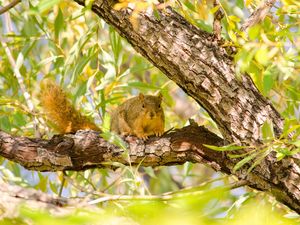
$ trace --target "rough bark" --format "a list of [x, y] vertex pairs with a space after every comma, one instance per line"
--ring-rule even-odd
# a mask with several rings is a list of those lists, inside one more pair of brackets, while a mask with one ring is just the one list
[[[250, 162], [239, 170], [234, 172], [233, 168], [240, 159], [235, 159], [229, 158], [226, 154], [206, 148], [202, 144], [219, 145], [224, 145], [224, 140], [202, 127], [192, 125], [164, 135], [162, 138], [150, 138], [147, 142], [132, 140], [128, 144], [128, 153], [131, 165], [153, 166], [182, 164], [188, 161], [195, 163], [204, 163], [217, 170], [229, 174], [235, 174], [239, 179], [247, 181], [249, 186], [267, 192], [272, 193], [277, 199], [300, 214], [300, 155], [294, 157], [290, 157], [277, 162], [275, 154], [270, 154], [256, 167], [250, 173], [246, 172], [253, 162]], [[74, 135], [62, 135], [54, 136], [51, 140], [37, 139], [22, 137], [15, 137], [4, 132], [0, 131], [0, 155], [6, 158], [16, 162], [28, 169], [42, 171], [75, 170], [84, 170], [90, 168], [113, 168], [119, 163], [129, 165], [128, 157], [124, 154], [124, 150], [110, 143], [99, 137], [99, 133], [92, 131], [79, 131]]]
[[[114, 161], [125, 165], [129, 165], [129, 163], [124, 155], [124, 149], [117, 147], [110, 143], [99, 137], [99, 133], [95, 131], [79, 131], [74, 135], [56, 135], [50, 140], [22, 137], [15, 137], [0, 130], [0, 155], [8, 159], [16, 162], [28, 169], [39, 171], [52, 171], [73, 170], [77, 171], [97, 167], [114, 167]], [[223, 145], [223, 140], [203, 127], [197, 127], [190, 126], [166, 135], [162, 138], [150, 138], [147, 142], [137, 139], [131, 140], [128, 144], [131, 165], [136, 165], [140, 164], [144, 166], [157, 166], [183, 164], [188, 161], [193, 162], [203, 162], [207, 163], [214, 168], [220, 170], [219, 165], [215, 161], [220, 153], [203, 147], [203, 143], [214, 145]], [[209, 152], [208, 156], [203, 157], [198, 153], [204, 151]], [[205, 157], [211, 157], [207, 161]]]
[[[240, 143], [251, 142], [257, 142], [260, 138], [260, 127], [267, 120], [273, 121], [275, 133], [278, 135], [282, 129], [283, 123], [282, 119], [278, 112], [274, 109], [270, 102], [263, 97], [256, 88], [249, 77], [245, 76], [240, 80], [235, 78], [235, 72], [232, 59], [220, 45], [215, 36], [204, 31], [200, 30], [189, 23], [177, 13], [169, 7], [162, 11], [159, 11], [159, 19], [152, 14], [149, 10], [144, 13], [140, 13], [138, 20], [139, 26], [133, 27], [130, 21], [132, 10], [128, 8], [123, 10], [117, 11], [113, 9], [114, 1], [108, 0], [95, 0], [92, 6], [92, 10], [100, 17], [110, 24], [118, 31], [120, 35], [127, 39], [137, 51], [150, 61], [179, 86], [205, 108], [212, 118], [217, 124], [223, 136], [227, 141]], [[79, 4], [84, 5], [84, 1], [80, 0], [74, 0]]]

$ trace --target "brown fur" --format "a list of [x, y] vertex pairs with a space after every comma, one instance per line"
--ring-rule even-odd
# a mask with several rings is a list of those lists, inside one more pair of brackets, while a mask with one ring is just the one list
[[84, 116], [78, 112], [67, 98], [66, 93], [56, 84], [52, 81], [48, 80], [44, 80], [41, 84], [40, 100], [45, 112], [48, 117], [54, 124], [56, 130], [60, 133], [74, 133], [78, 130], [87, 130], [85, 129], [95, 130], [99, 131], [100, 129], [92, 122], [85, 116]]
[[164, 113], [160, 103], [162, 99], [161, 95], [156, 96], [139, 94], [140, 95], [127, 100], [117, 108], [114, 112], [111, 117], [111, 130], [118, 134], [127, 135], [133, 135], [143, 139], [147, 139], [151, 135], [161, 136], [164, 131]]

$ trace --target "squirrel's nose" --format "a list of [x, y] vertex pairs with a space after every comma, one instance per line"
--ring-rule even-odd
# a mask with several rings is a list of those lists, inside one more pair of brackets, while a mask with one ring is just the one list
[[150, 112], [150, 116], [152, 119], [155, 115], [153, 112]]

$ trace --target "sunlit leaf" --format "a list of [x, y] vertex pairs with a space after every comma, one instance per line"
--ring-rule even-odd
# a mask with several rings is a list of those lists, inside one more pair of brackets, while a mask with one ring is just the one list
[[55, 29], [55, 38], [57, 39], [59, 36], [59, 34], [62, 30], [64, 26], [64, 19], [63, 14], [60, 8], [59, 7], [58, 13], [56, 17], [54, 25]]
[[259, 153], [254, 153], [250, 155], [241, 160], [234, 166], [233, 170], [234, 172], [241, 168], [243, 166], [247, 163], [254, 159], [257, 155]]
[[61, 0], [41, 0], [36, 7], [39, 13], [42, 13], [47, 10], [53, 7], [53, 6], [58, 4]]
[[246, 146], [238, 146], [233, 144], [225, 146], [216, 146], [204, 144], [202, 145], [204, 146], [211, 149], [218, 151], [230, 151], [239, 150], [247, 148]]

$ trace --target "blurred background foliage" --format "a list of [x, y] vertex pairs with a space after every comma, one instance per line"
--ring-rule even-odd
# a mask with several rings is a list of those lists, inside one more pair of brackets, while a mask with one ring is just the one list
[[[89, 7], [83, 8], [72, 1], [48, 0], [24, 0], [8, 12], [0, 16], [0, 129], [10, 133], [26, 136], [41, 136], [48, 138], [52, 136], [51, 121], [46, 121], [39, 104], [38, 95], [40, 81], [45, 78], [53, 79], [68, 91], [70, 99], [83, 113], [92, 117], [105, 131], [109, 131], [110, 112], [124, 100], [140, 92], [147, 94], [163, 93], [163, 105], [166, 116], [166, 130], [174, 127], [179, 128], [187, 124], [188, 118], [194, 118], [199, 125], [203, 125], [220, 135], [216, 126], [206, 111], [201, 108], [171, 81], [141, 56], [109, 26], [90, 11]], [[28, 224], [28, 219], [35, 224], [51, 224], [55, 223], [76, 224], [200, 224], [298, 224], [299, 216], [291, 212], [265, 193], [261, 193], [242, 187], [237, 188], [229, 186], [236, 180], [204, 166], [187, 163], [181, 166], [150, 168], [136, 168], [120, 166], [116, 171], [97, 169], [75, 172], [44, 173], [28, 171], [17, 164], [1, 158], [0, 173], [2, 180], [9, 183], [37, 189], [55, 196], [59, 195], [70, 198], [86, 198], [95, 199], [90, 204], [96, 206], [95, 212], [78, 209], [75, 214], [59, 216], [22, 207], [18, 218], [1, 220], [6, 224]], [[212, 32], [213, 14], [221, 7], [225, 13], [222, 35], [227, 40], [225, 44], [235, 46], [238, 51], [235, 57], [237, 74], [246, 73], [250, 74], [261, 93], [270, 99], [285, 119], [285, 136], [294, 130], [292, 139], [293, 149], [284, 142], [274, 142], [271, 129], [263, 129], [264, 137], [271, 143], [267, 149], [277, 150], [279, 158], [299, 152], [300, 118], [300, 59], [299, 55], [300, 45], [299, 15], [300, 7], [298, 0], [284, 0], [277, 2], [263, 22], [250, 28], [246, 34], [239, 31], [240, 26], [251, 13], [262, 2], [258, 0], [220, 0], [220, 5], [214, 8], [212, 0], [193, 1], [189, 0], [165, 1], [165, 4], [173, 7], [191, 23], [204, 30]], [[150, 7], [156, 10], [155, 1], [129, 1], [121, 1], [116, 7], [121, 8], [131, 2], [137, 13]], [[139, 200], [130, 199], [129, 195], [141, 196]], [[5, 5], [10, 1], [0, 0], [0, 7]], [[112, 200], [115, 195], [124, 197], [124, 199]], [[157, 196], [159, 200], [149, 199], [149, 196]], [[187, 190], [183, 189], [195, 185], [195, 189]], [[139, 23], [134, 18], [131, 23]], [[166, 201], [163, 196], [169, 196]]]

